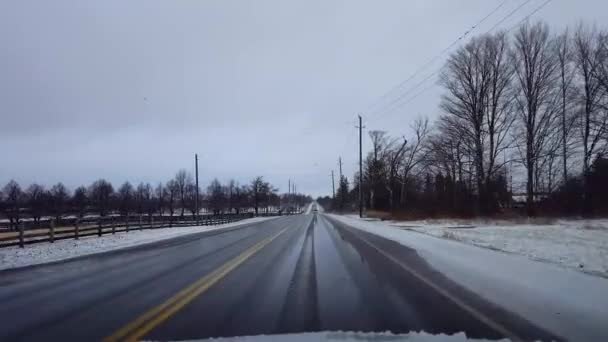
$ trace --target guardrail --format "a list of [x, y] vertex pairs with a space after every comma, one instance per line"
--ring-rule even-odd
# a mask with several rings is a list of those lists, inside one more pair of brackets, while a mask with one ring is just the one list
[[[72, 218], [61, 220], [58, 226], [52, 219], [45, 222], [39, 222], [39, 226], [47, 226], [43, 228], [35, 228], [25, 229], [25, 224], [20, 224], [17, 231], [6, 231], [0, 233], [0, 247], [19, 246], [23, 248], [27, 244], [56, 241], [66, 239], [78, 239], [82, 237], [95, 236], [101, 237], [106, 234], [114, 234], [120, 232], [128, 232], [132, 230], [138, 230], [195, 226], [207, 226], [228, 223], [254, 217], [253, 213], [202, 215], [198, 217], [192, 215], [176, 216], [109, 216], [92, 218], [88, 217], [82, 219]], [[261, 213], [256, 216], [279, 216], [279, 213]]]

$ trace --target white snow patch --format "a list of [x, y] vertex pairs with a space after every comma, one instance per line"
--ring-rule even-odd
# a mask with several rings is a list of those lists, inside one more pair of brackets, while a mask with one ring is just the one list
[[[433, 267], [451, 279], [475, 293], [529, 320], [533, 323], [567, 339], [578, 341], [608, 341], [608, 331], [606, 325], [608, 314], [608, 279], [591, 275], [549, 263], [537, 262], [522, 255], [502, 253], [447, 239], [442, 239], [408, 230], [395, 228], [394, 223], [383, 221], [368, 221], [350, 216], [329, 215], [348, 225], [392, 240], [413, 249]], [[402, 224], [411, 226], [417, 223], [409, 222]], [[458, 229], [450, 229], [451, 234]], [[496, 229], [508, 229], [504, 227]]]
[[482, 247], [524, 255], [534, 260], [550, 262], [589, 273], [608, 277], [608, 220], [559, 220], [552, 224], [520, 224], [504, 221], [495, 222], [457, 221], [419, 221], [397, 222], [392, 225], [399, 227], [431, 235], [437, 237], [450, 239]]
[[[345, 332], [338, 331], [334, 332], [328, 331], [326, 332], [314, 332], [291, 334], [263, 335], [251, 336], [216, 338], [197, 340], [195, 341], [219, 341], [224, 342], [228, 341], [243, 342], [252, 342], [287, 341], [291, 342], [326, 341], [355, 342], [366, 341], [403, 341], [426, 342], [433, 342], [446, 341], [453, 342], [476, 341], [490, 341], [483, 339], [468, 339], [463, 332], [451, 335], [441, 334], [435, 335], [422, 332], [419, 333], [413, 332], [406, 334], [394, 334], [389, 332], [375, 333]], [[498, 341], [509, 341], [505, 339]]]
[[219, 230], [272, 219], [277, 217], [258, 217], [220, 225], [164, 228], [143, 231], [135, 230], [128, 232], [120, 232], [113, 235], [103, 235], [102, 237], [92, 236], [85, 237], [78, 240], [69, 239], [57, 241], [53, 243], [46, 242], [27, 245], [23, 248], [15, 247], [0, 248], [0, 270], [56, 261], [113, 250], [168, 239], [175, 237], [207, 231]]

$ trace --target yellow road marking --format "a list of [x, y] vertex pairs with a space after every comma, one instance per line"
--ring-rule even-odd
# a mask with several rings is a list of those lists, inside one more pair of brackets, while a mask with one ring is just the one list
[[136, 341], [173, 315], [200, 295], [206, 291], [232, 271], [251, 257], [287, 230], [285, 227], [283, 230], [272, 236], [263, 240], [220, 267], [179, 292], [161, 304], [146, 312], [135, 320], [104, 339], [105, 342], [122, 341]]

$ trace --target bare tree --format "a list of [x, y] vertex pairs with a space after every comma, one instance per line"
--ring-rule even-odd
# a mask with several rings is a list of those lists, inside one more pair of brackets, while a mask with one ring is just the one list
[[224, 188], [221, 184], [218, 179], [214, 179], [210, 184], [207, 189], [209, 204], [210, 209], [212, 210], [214, 214], [218, 214], [222, 212], [225, 206], [226, 199], [226, 195], [224, 189]]
[[72, 197], [71, 202], [74, 209], [76, 210], [78, 218], [83, 218], [86, 212], [86, 209], [88, 205], [87, 190], [84, 186], [79, 186], [81, 187], [76, 188]]
[[47, 203], [48, 197], [46, 191], [43, 186], [36, 183], [32, 183], [26, 190], [25, 193], [26, 203], [30, 210], [30, 214], [36, 225], [38, 225], [40, 221], [41, 216], [45, 215], [47, 210]]
[[155, 209], [159, 214], [162, 218], [164, 210], [166, 206], [165, 188], [163, 186], [162, 182], [159, 182], [156, 188], [154, 193], [155, 197], [156, 208]]
[[555, 85], [558, 75], [558, 61], [554, 52], [547, 25], [540, 23], [533, 25], [523, 24], [516, 33], [512, 57], [514, 67], [516, 75], [516, 106], [518, 114], [518, 125], [519, 131], [517, 137], [523, 146], [523, 162], [527, 170], [527, 181], [526, 192], [527, 212], [529, 216], [534, 215], [535, 169], [542, 158], [546, 158], [546, 148], [550, 140], [550, 136], [555, 130], [558, 117], [557, 114]]
[[248, 207], [248, 196], [249, 192], [250, 192], [248, 187], [244, 185], [239, 187], [238, 183], [235, 188], [234, 199], [234, 204], [236, 212], [238, 215], [241, 211], [241, 209]]
[[120, 215], [123, 216], [128, 228], [130, 214], [133, 212], [134, 204], [135, 192], [133, 187], [130, 182], [127, 181], [120, 186], [117, 192], [118, 206]]
[[192, 182], [192, 177], [186, 170], [182, 169], [177, 172], [175, 177], [175, 181], [178, 188], [180, 204], [181, 206], [181, 212], [180, 216], [184, 215], [186, 205], [185, 201], [186, 197], [186, 188], [188, 184]]
[[141, 225], [142, 216], [150, 211], [148, 208], [150, 205], [152, 194], [152, 188], [150, 184], [146, 183], [140, 182], [137, 187], [135, 192], [136, 208], [137, 213], [139, 216], [140, 223]]
[[513, 121], [510, 108], [512, 104], [510, 90], [513, 71], [508, 64], [508, 42], [504, 32], [493, 35], [487, 35], [474, 39], [450, 56], [440, 78], [440, 82], [448, 91], [442, 98], [440, 106], [445, 114], [443, 122], [452, 134], [459, 137], [463, 148], [471, 158], [475, 169], [475, 176], [478, 194], [478, 208], [486, 211], [487, 205], [485, 193], [489, 183], [500, 169], [499, 157], [509, 146], [508, 133]]
[[67, 205], [70, 198], [70, 195], [68, 190], [63, 183], [59, 182], [51, 187], [50, 192], [50, 202], [51, 210], [55, 219], [58, 223], [65, 214], [67, 210]]
[[[598, 39], [599, 59], [598, 67], [595, 73], [594, 73], [597, 80], [602, 86], [605, 93], [608, 93], [608, 31], [605, 30], [598, 33]], [[606, 110], [606, 104], [604, 100], [603, 107]]]
[[10, 225], [13, 229], [17, 229], [18, 225], [20, 221], [20, 211], [24, 196], [20, 186], [15, 180], [11, 180], [4, 186], [3, 191], [5, 200], [4, 211], [5, 215], [9, 220]]
[[235, 205], [234, 200], [236, 190], [238, 187], [237, 182], [236, 184], [235, 180], [231, 179], [228, 183], [227, 188], [227, 207], [230, 213], [233, 210]]
[[96, 208], [99, 215], [103, 217], [109, 213], [110, 209], [111, 202], [114, 191], [112, 184], [105, 180], [101, 179], [96, 181], [90, 186], [89, 191], [89, 197], [92, 203]]
[[562, 172], [563, 182], [566, 183], [568, 179], [568, 160], [571, 154], [570, 148], [571, 146], [571, 132], [576, 117], [574, 114], [572, 103], [574, 102], [575, 88], [573, 83], [575, 72], [573, 60], [572, 47], [568, 30], [558, 36], [555, 40], [555, 53], [557, 57], [559, 80], [559, 92], [561, 103], [561, 115], [560, 120], [561, 128], [561, 150]]
[[175, 210], [175, 206], [178, 200], [179, 196], [179, 186], [176, 181], [173, 179], [169, 181], [168, 181], [165, 188], [165, 196], [170, 215], [172, 221]]
[[606, 150], [606, 145], [603, 139], [606, 134], [608, 119], [608, 108], [605, 108], [607, 90], [602, 86], [601, 79], [596, 76], [602, 65], [603, 52], [601, 35], [595, 28], [589, 29], [581, 24], [575, 33], [574, 40], [574, 56], [577, 74], [577, 82], [580, 88], [580, 113], [577, 117], [577, 127], [581, 137], [581, 143], [583, 150], [583, 174], [590, 172], [591, 160], [593, 156]]
[[251, 196], [256, 217], [258, 214], [259, 208], [265, 200], [270, 187], [268, 183], [264, 181], [262, 175], [254, 178], [251, 182], [250, 188]]
[[369, 135], [372, 142], [372, 149], [366, 161], [366, 168], [365, 173], [368, 181], [369, 203], [369, 208], [374, 209], [376, 208], [376, 195], [385, 188], [382, 181], [385, 174], [385, 154], [388, 148], [390, 150], [389, 142], [385, 131], [373, 130], [375, 131], [369, 131]]
[[[395, 190], [397, 187], [399, 172], [400, 167], [403, 161], [403, 157], [407, 144], [407, 139], [403, 138], [403, 142], [398, 145], [394, 142], [389, 145], [394, 146], [398, 146], [387, 151], [386, 155], [388, 167], [388, 179], [385, 185], [389, 195], [389, 207], [392, 212], [395, 208], [394, 202], [395, 200]], [[339, 182], [339, 194], [345, 191], [343, 188], [343, 182], [346, 182], [346, 191], [348, 191], [347, 180], [342, 176]], [[342, 194], [339, 196], [341, 201], [340, 206], [340, 210], [344, 209], [342, 202], [346, 196]]]
[[403, 154], [403, 160], [401, 169], [400, 192], [400, 198], [401, 206], [404, 207], [406, 203], [406, 191], [411, 174], [418, 164], [422, 162], [424, 158], [424, 145], [428, 135], [429, 129], [428, 122], [429, 124], [428, 118], [421, 119], [420, 118], [415, 120], [411, 127], [414, 133], [414, 139], [410, 139], [410, 144], [406, 144]]
[[194, 216], [196, 215], [197, 205], [196, 196], [197, 198], [196, 184], [193, 183], [195, 182], [191, 182], [186, 185], [186, 199], [187, 207], [191, 214]]

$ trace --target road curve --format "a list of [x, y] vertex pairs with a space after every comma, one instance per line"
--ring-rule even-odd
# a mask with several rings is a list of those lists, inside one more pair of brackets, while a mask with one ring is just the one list
[[433, 269], [412, 249], [345, 225], [321, 214], [311, 214], [285, 217], [235, 228], [177, 238], [146, 246], [42, 266], [0, 272], [0, 316], [4, 322], [0, 325], [0, 340], [36, 341], [41, 340], [173, 340], [233, 336], [338, 330], [359, 331], [391, 331], [398, 334], [416, 331], [451, 334], [463, 331], [468, 337], [494, 339], [506, 337], [516, 340], [561, 340], [555, 336], [465, 290]]

